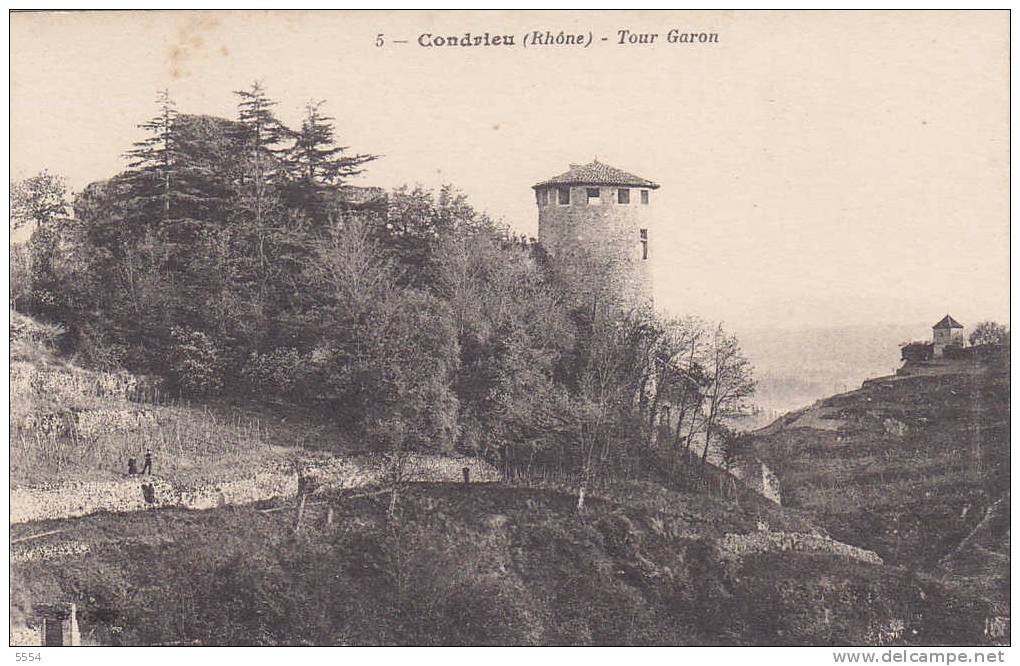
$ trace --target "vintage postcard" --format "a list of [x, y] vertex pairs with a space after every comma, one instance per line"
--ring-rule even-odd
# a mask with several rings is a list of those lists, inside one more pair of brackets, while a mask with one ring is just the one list
[[51, 646], [829, 646], [825, 661], [1000, 662], [1010, 641], [1010, 12], [1001, 11], [165, 11], [16, 11], [10, 12], [9, 472], [10, 641], [20, 661], [43, 660]]

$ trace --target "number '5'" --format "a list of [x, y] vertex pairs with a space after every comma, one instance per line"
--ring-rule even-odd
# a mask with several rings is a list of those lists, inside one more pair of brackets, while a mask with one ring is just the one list
[[377, 36], [375, 43], [376, 47], [382, 47], [384, 44], [383, 33], [379, 33]]

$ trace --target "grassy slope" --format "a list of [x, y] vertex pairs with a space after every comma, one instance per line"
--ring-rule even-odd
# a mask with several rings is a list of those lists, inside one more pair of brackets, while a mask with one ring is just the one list
[[738, 562], [724, 558], [714, 543], [725, 532], [750, 532], [761, 519], [777, 530], [799, 531], [811, 528], [787, 510], [761, 505], [739, 507], [703, 496], [678, 494], [647, 484], [625, 498], [591, 500], [588, 512], [578, 515], [573, 496], [547, 490], [422, 484], [409, 488], [401, 502], [400, 528], [386, 525], [387, 496], [340, 502], [333, 525], [326, 525], [322, 506], [313, 507], [298, 535], [293, 533], [294, 511], [264, 513], [252, 508], [228, 508], [201, 513], [167, 510], [18, 527], [13, 536], [60, 527], [68, 531], [45, 539], [86, 541], [93, 550], [83, 558], [15, 564], [12, 569], [12, 612], [17, 623], [31, 600], [54, 598], [78, 600], [83, 631], [102, 644], [200, 643], [222, 644], [872, 644], [891, 627], [904, 627], [896, 642], [978, 643], [987, 609], [981, 602], [948, 594], [940, 584], [897, 568], [851, 562], [830, 555], [787, 552], [751, 555]]
[[[756, 434], [756, 450], [782, 481], [784, 504], [806, 510], [837, 539], [877, 551], [886, 561], [929, 572], [947, 557], [960, 565], [939, 567], [938, 572], [976, 589], [1008, 615], [1009, 363], [1005, 357], [993, 363], [964, 361], [933, 368], [926, 374], [876, 380], [855, 391], [821, 401], [807, 413], [793, 414]], [[974, 540], [984, 551], [959, 547], [985, 517], [987, 508], [1000, 499], [1005, 502], [1005, 520], [990, 520]], [[969, 581], [955, 575], [957, 571], [966, 571]], [[831, 429], [819, 426], [829, 421]]]
[[[11, 386], [11, 481], [16, 485], [35, 485], [77, 481], [99, 481], [123, 477], [128, 457], [136, 457], [140, 466], [145, 449], [153, 451], [156, 474], [184, 482], [202, 482], [262, 468], [286, 465], [300, 455], [314, 455], [315, 450], [350, 451], [355, 447], [321, 417], [302, 407], [220, 401], [196, 405], [162, 396], [136, 401], [124, 391], [96, 389], [101, 380], [116, 387], [128, 384], [129, 374], [112, 375], [83, 369], [52, 351], [52, 339], [59, 336], [59, 330], [12, 311], [11, 359], [12, 373], [25, 379]], [[85, 436], [66, 425], [91, 414], [100, 414], [99, 436]], [[146, 421], [125, 426], [116, 419], [140, 413], [146, 415]], [[43, 420], [62, 425], [56, 430], [45, 431], [36, 424]], [[49, 377], [42, 385], [30, 378], [40, 374]]]

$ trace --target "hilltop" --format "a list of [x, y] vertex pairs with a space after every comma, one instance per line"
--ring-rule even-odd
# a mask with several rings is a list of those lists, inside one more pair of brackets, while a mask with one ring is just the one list
[[804, 511], [839, 539], [877, 552], [886, 562], [933, 575], [992, 601], [999, 615], [1009, 616], [1009, 482], [1010, 364], [1008, 349], [969, 358], [906, 365], [897, 375], [867, 380], [860, 389], [836, 395], [785, 416], [754, 434], [754, 451], [770, 466], [782, 483], [784, 504]]

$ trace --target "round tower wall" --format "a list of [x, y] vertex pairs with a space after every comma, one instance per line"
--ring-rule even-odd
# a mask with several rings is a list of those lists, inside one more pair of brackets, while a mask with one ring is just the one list
[[[605, 281], [602, 286], [611, 286], [629, 306], [651, 307], [653, 303], [650, 262], [655, 240], [653, 223], [652, 204], [655, 192], [649, 188], [587, 185], [576, 185], [562, 188], [552, 186], [536, 189], [539, 213], [539, 240], [552, 257], [564, 258], [585, 254], [598, 264], [598, 269], [588, 266], [597, 275], [585, 275], [584, 279]], [[618, 191], [628, 189], [629, 203], [620, 203]], [[569, 190], [569, 203], [562, 203], [561, 190]], [[589, 198], [589, 191], [598, 188], [600, 196]]]

